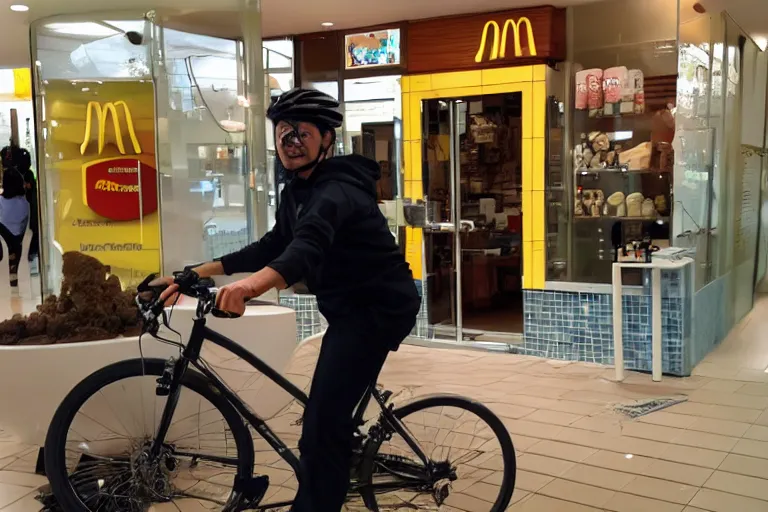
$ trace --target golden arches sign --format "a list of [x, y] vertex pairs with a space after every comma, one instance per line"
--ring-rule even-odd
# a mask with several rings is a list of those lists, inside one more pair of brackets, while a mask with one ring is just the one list
[[[520, 37], [521, 29], [524, 23], [526, 27], [529, 52], [530, 56], [537, 56], [537, 53], [532, 25], [530, 19], [526, 17], [520, 17], [517, 21], [510, 19], [506, 20], [502, 30], [500, 30], [499, 24], [493, 20], [487, 22], [484, 27], [481, 38], [480, 46], [475, 58], [475, 63], [480, 63], [483, 61], [489, 30], [492, 34], [492, 39], [491, 50], [489, 60], [505, 59], [508, 31], [510, 27], [513, 32], [515, 47], [515, 57], [522, 57], [523, 55]], [[501, 41], [499, 41], [499, 32], [501, 32]]]
[[81, 144], [80, 151], [81, 155], [84, 155], [90, 143], [92, 122], [92, 114], [95, 110], [98, 123], [98, 154], [102, 154], [105, 144], [105, 134], [108, 117], [112, 118], [115, 133], [116, 143], [121, 154], [126, 154], [120, 124], [120, 120], [118, 116], [117, 107], [122, 107], [123, 113], [135, 154], [141, 154], [142, 150], [134, 129], [133, 119], [129, 108], [125, 101], [118, 101], [114, 103], [106, 103], [103, 107], [99, 102], [92, 101], [87, 104], [86, 117], [86, 123], [83, 143]]

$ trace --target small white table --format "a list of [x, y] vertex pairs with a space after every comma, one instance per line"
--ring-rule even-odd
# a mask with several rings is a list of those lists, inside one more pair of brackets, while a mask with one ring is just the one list
[[653, 259], [652, 263], [630, 262], [617, 262], [613, 264], [612, 286], [613, 302], [613, 328], [615, 363], [616, 381], [624, 381], [623, 327], [622, 304], [622, 269], [629, 268], [650, 269], [652, 273], [652, 380], [658, 382], [662, 380], [662, 301], [661, 270], [679, 270], [692, 263], [692, 259], [687, 257], [676, 260]]

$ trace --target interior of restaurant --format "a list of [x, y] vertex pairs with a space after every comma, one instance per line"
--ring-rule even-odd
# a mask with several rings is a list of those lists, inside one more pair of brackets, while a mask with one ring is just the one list
[[[425, 231], [425, 255], [428, 278], [430, 324], [435, 325], [439, 337], [441, 325], [448, 331], [461, 322], [465, 336], [474, 339], [492, 333], [521, 333], [523, 328], [522, 287], [522, 177], [521, 132], [522, 94], [512, 93], [441, 100], [425, 101], [423, 108], [425, 138], [424, 163], [424, 191], [429, 205], [428, 222]], [[457, 223], [459, 227], [459, 243], [455, 245]], [[452, 197], [451, 190], [456, 190], [459, 197]]]

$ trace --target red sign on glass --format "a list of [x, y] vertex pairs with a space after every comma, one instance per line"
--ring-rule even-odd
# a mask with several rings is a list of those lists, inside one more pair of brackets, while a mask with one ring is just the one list
[[157, 177], [157, 170], [137, 159], [127, 158], [117, 158], [92, 163], [84, 166], [84, 199], [87, 206], [98, 215], [107, 219], [115, 221], [126, 221], [137, 220], [149, 214], [156, 212], [158, 208]]

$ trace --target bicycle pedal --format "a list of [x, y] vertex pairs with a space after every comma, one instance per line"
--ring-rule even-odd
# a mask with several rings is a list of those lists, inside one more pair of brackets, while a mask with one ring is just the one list
[[255, 509], [264, 497], [269, 487], [269, 477], [263, 475], [246, 479], [241, 481], [235, 486], [235, 490], [240, 492], [242, 499], [236, 511], [243, 511]]

